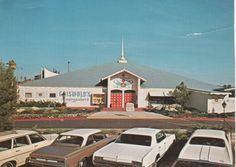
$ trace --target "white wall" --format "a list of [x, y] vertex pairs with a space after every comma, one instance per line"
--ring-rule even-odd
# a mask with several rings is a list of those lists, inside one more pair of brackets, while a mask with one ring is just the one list
[[[167, 95], [169, 92], [174, 90], [175, 89], [161, 88], [140, 88], [138, 98], [138, 103], [139, 105], [137, 106], [142, 107], [147, 107], [149, 105], [148, 98], [148, 93], [151, 92], [159, 92], [161, 93], [157, 93], [164, 96], [165, 93]], [[163, 93], [164, 91], [164, 95]]]
[[[91, 95], [94, 94], [103, 93], [102, 90], [103, 90], [102, 87], [88, 88], [80, 88], [62, 87], [30, 87], [20, 86], [19, 89], [19, 100], [22, 101], [28, 101], [32, 100], [37, 101], [52, 101], [62, 103], [63, 101], [62, 94], [64, 90], [66, 92], [65, 103], [66, 101], [66, 106], [73, 107], [87, 107], [91, 106]], [[25, 97], [25, 93], [32, 93], [32, 98], [27, 98]], [[54, 98], [50, 98], [49, 95], [51, 93], [56, 93], [56, 97]], [[42, 94], [42, 96], [39, 96], [39, 94]]]
[[41, 79], [44, 79], [42, 78], [43, 76], [42, 74], [44, 70], [44, 77], [44, 78], [48, 78], [53, 76], [60, 75], [56, 73], [48, 70], [49, 69], [43, 68], [41, 71]]
[[187, 106], [193, 108], [195, 108], [201, 111], [207, 111], [208, 106], [207, 102], [208, 104], [208, 99], [212, 98], [211, 97], [208, 93], [196, 91], [191, 91], [190, 94], [189, 101], [187, 102]]
[[138, 96], [138, 106], [141, 108], [147, 107], [148, 105], [148, 99], [147, 101], [148, 95], [148, 89], [144, 88], [140, 88]]
[[222, 104], [225, 100], [226, 106], [225, 110], [226, 114], [228, 112], [235, 112], [235, 98], [230, 98], [227, 96], [223, 99], [217, 99], [219, 100], [213, 99], [208, 99], [208, 113], [223, 113], [224, 111], [222, 105]]
[[223, 109], [222, 104], [225, 99], [226, 104], [227, 104], [226, 108], [226, 112], [234, 112], [235, 110], [235, 98], [229, 98], [229, 96], [228, 95], [218, 94], [211, 94], [207, 92], [193, 91], [191, 91], [190, 97], [188, 102], [187, 105], [189, 107], [195, 108], [201, 111], [204, 111], [210, 113], [222, 113], [223, 111]]

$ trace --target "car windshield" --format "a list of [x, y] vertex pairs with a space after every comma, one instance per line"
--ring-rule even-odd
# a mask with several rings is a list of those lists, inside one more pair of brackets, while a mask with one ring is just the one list
[[60, 135], [56, 140], [57, 143], [70, 144], [74, 144], [80, 146], [82, 145], [84, 139], [82, 138], [84, 137], [78, 136], [74, 136], [64, 135]]
[[225, 143], [224, 140], [217, 138], [200, 137], [199, 137], [194, 137], [190, 140], [190, 144], [204, 145], [213, 146], [221, 147], [225, 147]]
[[115, 144], [116, 143], [130, 144], [139, 145], [146, 146], [150, 146], [151, 144], [151, 136], [136, 135], [130, 134], [123, 134], [116, 140]]
[[228, 165], [218, 164], [209, 163], [201, 162], [184, 161], [182, 161], [181, 159], [180, 161], [176, 161], [178, 162], [173, 166], [176, 167], [229, 167]]

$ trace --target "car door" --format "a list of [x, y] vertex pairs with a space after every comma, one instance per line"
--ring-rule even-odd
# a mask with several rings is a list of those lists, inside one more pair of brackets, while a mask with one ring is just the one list
[[30, 133], [29, 138], [33, 147], [33, 150], [35, 150], [43, 147], [48, 145], [48, 141], [44, 138], [38, 134], [31, 134]]
[[166, 139], [165, 141], [166, 137], [166, 136], [164, 132], [162, 131], [161, 131], [157, 133], [156, 136], [156, 142], [157, 142], [160, 155], [161, 157], [166, 151]]
[[8, 161], [8, 159], [13, 157], [14, 155], [12, 149], [12, 139], [6, 139], [8, 140], [4, 140], [0, 141], [0, 165], [4, 164], [3, 163]]
[[29, 155], [33, 149], [32, 146], [29, 141], [27, 136], [23, 136], [15, 138], [13, 140], [13, 151], [16, 157], [18, 164], [18, 165], [22, 165], [25, 164], [26, 161], [29, 156]]

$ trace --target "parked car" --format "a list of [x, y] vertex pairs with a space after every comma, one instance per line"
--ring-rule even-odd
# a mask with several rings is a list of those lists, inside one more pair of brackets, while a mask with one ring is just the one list
[[175, 140], [175, 134], [165, 134], [162, 130], [150, 128], [134, 128], [128, 130], [124, 132], [118, 137], [116, 141], [102, 148], [94, 153], [93, 158], [93, 165], [103, 167], [110, 166], [108, 167], [118, 166], [133, 167], [131, 166], [140, 167], [145, 167], [156, 166], [156, 164], [160, 159], [166, 152], [168, 150]]
[[231, 144], [230, 139], [229, 139], [224, 131], [220, 130], [199, 129], [194, 132], [185, 145], [181, 151], [176, 162], [171, 166], [174, 167], [200, 167], [198, 166], [205, 167], [233, 167], [233, 158]]
[[21, 130], [17, 130], [15, 131], [11, 131], [1, 132], [0, 135], [0, 167], [15, 167], [23, 165], [28, 161], [30, 153], [36, 150], [37, 149], [50, 145], [53, 141], [47, 140], [36, 132], [35, 131]]
[[49, 146], [38, 150], [34, 152], [30, 155], [30, 164], [33, 166], [39, 166], [44, 167], [42, 166], [64, 167], [82, 167], [87, 166], [87, 164], [91, 159], [94, 152], [106, 145], [115, 140], [117, 136], [112, 136], [108, 137], [99, 130], [97, 129], [78, 129], [63, 133], [58, 136], [56, 140]]

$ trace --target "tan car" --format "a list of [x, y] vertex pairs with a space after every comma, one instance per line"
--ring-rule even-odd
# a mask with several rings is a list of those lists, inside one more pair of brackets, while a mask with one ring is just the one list
[[108, 137], [104, 134], [98, 129], [77, 129], [67, 132], [61, 133], [55, 141], [49, 146], [38, 150], [34, 152], [30, 155], [30, 164], [35, 167], [35, 166], [46, 167], [90, 167], [89, 163], [93, 164], [92, 163], [92, 156], [94, 152], [115, 140], [117, 136], [112, 136]]
[[17, 167], [23, 165], [28, 162], [30, 153], [36, 150], [37, 149], [50, 145], [53, 141], [51, 140], [47, 140], [36, 132], [35, 131], [21, 130], [17, 130], [15, 131], [11, 131], [1, 132], [0, 135], [0, 167]]

